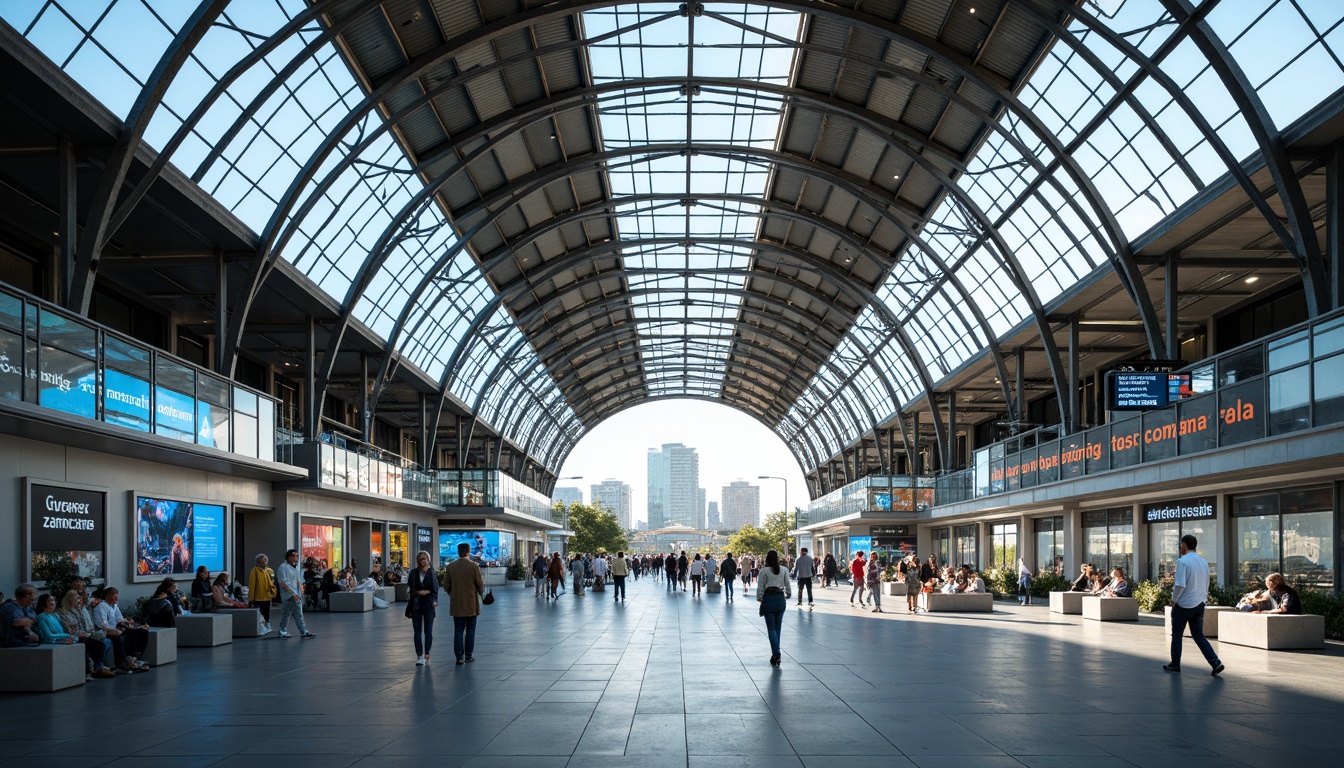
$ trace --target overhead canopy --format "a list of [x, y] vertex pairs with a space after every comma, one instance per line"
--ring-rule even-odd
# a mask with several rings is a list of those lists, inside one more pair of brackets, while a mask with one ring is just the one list
[[[259, 234], [258, 258], [233, 310], [229, 353], [235, 353], [272, 266], [283, 259], [336, 299], [343, 310], [317, 374], [324, 392], [348, 328], [361, 323], [386, 342], [381, 383], [396, 361], [418, 367], [486, 424], [554, 469], [589, 428], [627, 407], [661, 398], [698, 397], [744, 410], [777, 432], [809, 471], [922, 399], [937, 432], [944, 418], [931, 391], [971, 359], [988, 355], [1008, 404], [1009, 373], [997, 340], [1031, 326], [1057, 394], [1066, 376], [1046, 306], [1098, 270], [1114, 270], [1154, 357], [1170, 350], [1130, 244], [1221, 178], [1242, 186], [1278, 248], [1300, 260], [1310, 302], [1326, 301], [1315, 225], [1277, 131], [1340, 87], [1344, 72], [1330, 41], [1344, 8], [1329, 4], [1107, 0], [880, 0], [876, 2], [652, 3], [492, 0], [69, 1], [0, 5], [0, 15], [126, 121], [131, 154], [141, 141], [162, 152], [149, 177], [170, 161]], [[91, 269], [150, 181], [114, 177], [107, 195], [96, 201], [78, 253]], [[1263, 192], [1239, 164], [1263, 151], [1272, 187]], [[1069, 397], [1059, 396], [1060, 420], [1070, 425]]]

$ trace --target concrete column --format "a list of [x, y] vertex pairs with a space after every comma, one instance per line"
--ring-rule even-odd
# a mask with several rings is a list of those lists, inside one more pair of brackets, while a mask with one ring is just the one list
[[1150, 558], [1149, 547], [1149, 533], [1143, 517], [1143, 505], [1135, 502], [1132, 506], [1132, 525], [1134, 532], [1134, 559], [1132, 568], [1134, 572], [1126, 574], [1127, 579], [1132, 583], [1149, 576], [1149, 562]]
[[1069, 504], [1064, 507], [1062, 514], [1064, 522], [1063, 539], [1064, 573], [1067, 578], [1073, 579], [1079, 575], [1078, 567], [1081, 562], [1083, 547], [1083, 532], [1081, 522], [1081, 512], [1077, 504]]
[[1023, 516], [1018, 518], [1018, 556], [1025, 559], [1028, 567], [1035, 575], [1037, 557], [1033, 518]]
[[1232, 565], [1235, 538], [1233, 528], [1233, 521], [1230, 514], [1229, 496], [1219, 493], [1215, 498], [1217, 533], [1213, 541], [1199, 541], [1198, 550], [1209, 560], [1209, 553], [1215, 556], [1214, 566], [1218, 585], [1225, 586], [1234, 583], [1230, 573]]

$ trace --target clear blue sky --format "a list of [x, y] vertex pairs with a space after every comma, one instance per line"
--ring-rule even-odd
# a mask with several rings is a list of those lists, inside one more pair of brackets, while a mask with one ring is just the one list
[[559, 480], [557, 487], [580, 487], [586, 501], [590, 499], [589, 486], [611, 477], [630, 484], [634, 494], [633, 519], [647, 521], [647, 449], [678, 442], [697, 448], [699, 454], [700, 482], [710, 501], [719, 501], [721, 486], [742, 478], [761, 486], [762, 515], [784, 508], [784, 483], [778, 480], [756, 480], [759, 475], [774, 475], [788, 478], [789, 505], [806, 507], [808, 498], [802, 473], [789, 449], [773, 432], [744, 413], [722, 405], [693, 400], [672, 400], [649, 403], [623, 411], [594, 428], [580, 441], [561, 468], [560, 477], [583, 476], [583, 480]]

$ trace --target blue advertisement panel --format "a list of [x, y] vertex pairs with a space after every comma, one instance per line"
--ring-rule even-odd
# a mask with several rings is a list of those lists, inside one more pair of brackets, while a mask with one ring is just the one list
[[204, 566], [213, 572], [225, 569], [225, 541], [227, 510], [225, 505], [136, 496], [135, 500], [137, 533], [135, 574], [137, 578], [192, 574], [197, 567]]
[[[218, 447], [215, 439], [210, 404], [202, 401], [196, 401], [198, 414], [197, 421], [198, 425], [196, 432], [198, 445], [210, 447]], [[222, 441], [227, 443], [227, 432], [222, 437]]]
[[103, 398], [104, 420], [108, 423], [146, 432], [150, 429], [150, 386], [149, 381], [109, 368], [104, 372], [105, 380]]
[[155, 387], [156, 405], [155, 433], [186, 442], [195, 442], [196, 423], [195, 418], [195, 398], [163, 387]]
[[851, 557], [861, 550], [866, 553], [871, 551], [873, 541], [871, 536], [849, 536], [849, 550]]
[[439, 543], [440, 567], [458, 557], [458, 544], [467, 543], [471, 548], [470, 558], [482, 566], [500, 566], [509, 564], [513, 560], [514, 536], [512, 532], [492, 530], [482, 531], [467, 531], [439, 530]]
[[97, 419], [97, 374], [95, 361], [44, 346], [42, 350], [39, 389], [39, 405], [90, 419]]

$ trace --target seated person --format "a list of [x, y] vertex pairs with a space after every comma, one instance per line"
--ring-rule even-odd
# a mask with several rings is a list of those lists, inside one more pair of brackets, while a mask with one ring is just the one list
[[1254, 590], [1241, 598], [1236, 607], [1237, 611], [1250, 612], [1258, 610], [1265, 610], [1273, 607], [1270, 601], [1268, 590], [1260, 589], [1262, 590]]
[[29, 584], [24, 584], [15, 589], [14, 598], [0, 606], [0, 620], [3, 624], [3, 634], [0, 634], [0, 646], [9, 647], [18, 647], [40, 644], [40, 638], [37, 632], [37, 616], [33, 607], [37, 597], [36, 588]]
[[77, 638], [85, 647], [88, 659], [92, 666], [91, 677], [101, 679], [116, 677], [114, 672], [106, 666], [106, 660], [110, 658], [112, 653], [112, 645], [104, 633], [95, 627], [88, 609], [84, 607], [85, 597], [73, 587], [64, 595], [57, 615], [65, 629]]
[[1112, 579], [1105, 586], [1102, 591], [1102, 596], [1113, 597], [1119, 597], [1126, 598], [1131, 597], [1131, 588], [1124, 576], [1122, 568], [1116, 567], [1111, 570]]
[[56, 613], [57, 604], [54, 596], [50, 594], [42, 594], [36, 601], [37, 619], [36, 628], [42, 644], [58, 644], [62, 645], [73, 644], [77, 639], [62, 626]]
[[968, 578], [968, 583], [965, 592], [969, 594], [983, 594], [987, 592], [986, 586], [983, 580], [978, 573], [971, 573]]
[[1102, 578], [1100, 570], [1096, 569], [1092, 569], [1089, 575], [1089, 586], [1086, 593], [1093, 595], [1100, 595], [1103, 593], [1106, 583]]
[[[112, 647], [117, 668], [127, 672], [140, 672], [149, 670], [148, 665], [138, 661], [139, 655], [143, 653], [149, 641], [149, 630], [124, 617], [119, 608], [119, 591], [114, 587], [106, 587], [103, 592], [100, 604], [94, 609], [93, 618], [95, 626], [105, 632], [108, 639], [112, 641]], [[174, 582], [172, 595], [176, 593], [176, 587]]]
[[230, 593], [229, 577], [227, 572], [220, 572], [214, 580], [211, 595], [215, 609], [226, 608], [248, 608], [247, 604], [234, 599]]
[[208, 568], [201, 566], [196, 571], [196, 575], [191, 587], [191, 598], [199, 604], [203, 604], [208, 605], [211, 597], [211, 582]]
[[334, 573], [331, 569], [327, 569], [321, 578], [320, 592], [323, 603], [326, 603], [329, 595], [334, 592], [343, 591], [344, 587], [338, 582]]
[[169, 576], [163, 580], [156, 588], [151, 597], [145, 604], [142, 610], [143, 618], [148, 626], [165, 628], [175, 626], [175, 616], [182, 614], [180, 599], [178, 598], [176, 582]]
[[1302, 609], [1300, 597], [1294, 589], [1286, 584], [1284, 577], [1278, 573], [1271, 573], [1266, 578], [1266, 585], [1271, 608], [1257, 610], [1253, 613], [1302, 615]]
[[354, 569], [351, 567], [347, 567], [340, 573], [339, 580], [341, 586], [344, 591], [353, 591], [359, 582], [356, 578]]
[[383, 586], [383, 577], [382, 572], [376, 569], [370, 573], [369, 578], [373, 580], [377, 586]]
[[1091, 576], [1093, 569], [1090, 564], [1083, 564], [1081, 567], [1080, 575], [1072, 584], [1069, 591], [1076, 592], [1087, 592], [1091, 591]]
[[379, 586], [372, 577], [368, 577], [357, 583], [348, 591], [355, 593], [374, 592]]

